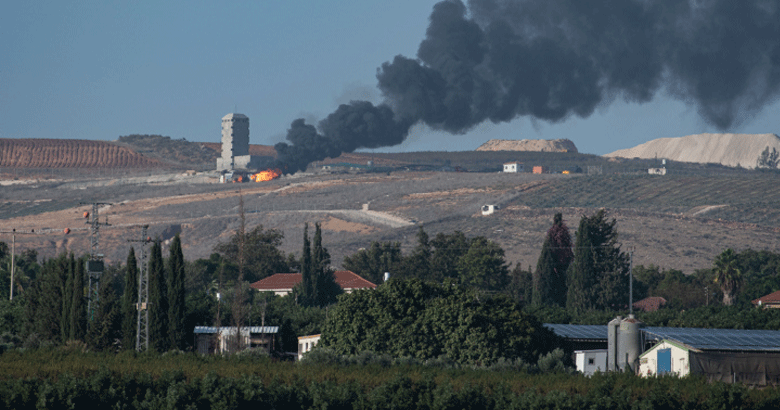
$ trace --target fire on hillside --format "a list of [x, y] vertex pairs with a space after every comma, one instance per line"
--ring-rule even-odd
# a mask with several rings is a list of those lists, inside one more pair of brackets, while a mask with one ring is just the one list
[[249, 179], [256, 182], [269, 181], [281, 176], [282, 172], [278, 169], [269, 169], [250, 175]]

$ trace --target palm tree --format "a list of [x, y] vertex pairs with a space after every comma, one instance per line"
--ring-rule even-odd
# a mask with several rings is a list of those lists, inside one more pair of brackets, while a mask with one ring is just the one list
[[737, 256], [733, 249], [729, 248], [725, 250], [715, 259], [713, 271], [715, 275], [714, 282], [719, 285], [723, 293], [723, 304], [729, 306], [733, 304], [734, 296], [741, 284], [742, 279], [740, 270], [737, 266]]

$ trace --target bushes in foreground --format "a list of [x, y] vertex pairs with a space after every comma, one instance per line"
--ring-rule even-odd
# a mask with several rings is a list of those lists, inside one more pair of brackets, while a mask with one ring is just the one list
[[[63, 349], [47, 349], [39, 351], [9, 351], [0, 355], [0, 409], [51, 408], [131, 409], [139, 408], [170, 409], [219, 409], [264, 408], [302, 409], [319, 408], [358, 409], [574, 409], [587, 408], [610, 409], [763, 409], [780, 408], [780, 388], [750, 389], [740, 385], [710, 384], [697, 377], [645, 379], [626, 374], [598, 374], [590, 378], [558, 372], [531, 374], [511, 370], [512, 364], [502, 371], [500, 360], [492, 370], [407, 364], [383, 366], [382, 359], [366, 353], [354, 359], [365, 361], [366, 365], [344, 364], [301, 365], [258, 357], [221, 357], [180, 354], [154, 355], [87, 353]], [[550, 369], [557, 357], [550, 355], [536, 365]]]

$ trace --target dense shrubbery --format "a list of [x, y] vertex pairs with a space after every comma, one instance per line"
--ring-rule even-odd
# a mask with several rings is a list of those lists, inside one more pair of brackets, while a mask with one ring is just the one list
[[372, 291], [360, 291], [340, 297], [338, 302], [331, 310], [323, 332], [322, 344], [343, 355], [354, 355], [366, 351], [386, 353], [394, 357], [411, 357], [423, 361], [444, 356], [458, 364], [488, 366], [503, 357], [535, 362], [539, 354], [545, 354], [555, 348], [558, 340], [554, 334], [545, 328], [533, 317], [523, 313], [519, 304], [504, 296], [490, 297], [451, 283], [439, 284], [413, 280], [391, 280]]
[[279, 408], [288, 409], [333, 408], [344, 409], [575, 409], [587, 408], [610, 409], [770, 409], [780, 407], [780, 390], [772, 388], [757, 390], [737, 385], [711, 384], [697, 377], [644, 379], [625, 374], [598, 374], [590, 378], [562, 373], [533, 375], [495, 368], [491, 370], [440, 368], [429, 366], [324, 365], [306, 366], [272, 361], [266, 358], [236, 357], [205, 357], [192, 354], [153, 355], [78, 353], [60, 348], [40, 351], [10, 352], [0, 356], [0, 408], [69, 408], [112, 409], [118, 408], [195, 409]]

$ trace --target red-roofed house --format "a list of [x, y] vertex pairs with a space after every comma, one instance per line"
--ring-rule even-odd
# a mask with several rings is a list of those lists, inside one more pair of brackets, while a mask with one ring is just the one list
[[[302, 281], [302, 275], [299, 273], [278, 273], [251, 284], [249, 286], [259, 291], [274, 292], [275, 295], [283, 296], [292, 292], [292, 289]], [[359, 289], [375, 289], [376, 285], [368, 281], [351, 271], [343, 270], [334, 272], [335, 281], [342, 289], [346, 293], [350, 293], [354, 290]]]
[[667, 303], [666, 299], [662, 297], [648, 297], [632, 304], [634, 308], [646, 312], [653, 312], [658, 310]]
[[771, 308], [780, 308], [780, 290], [774, 292], [767, 295], [761, 297], [752, 301], [753, 304], [760, 307]]

